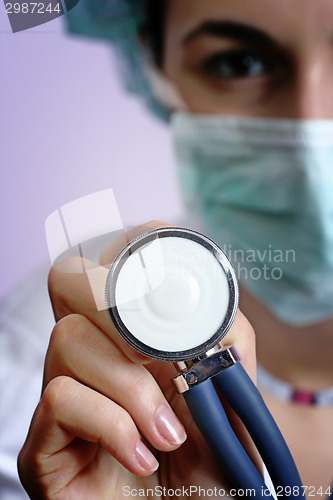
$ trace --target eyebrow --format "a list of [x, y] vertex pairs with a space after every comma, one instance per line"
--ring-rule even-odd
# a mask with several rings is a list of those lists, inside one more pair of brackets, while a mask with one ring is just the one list
[[201, 36], [205, 36], [209, 35], [221, 37], [227, 37], [239, 40], [245, 40], [260, 43], [274, 43], [272, 38], [260, 29], [241, 23], [228, 21], [206, 21], [190, 32], [184, 37], [183, 44], [186, 44]]

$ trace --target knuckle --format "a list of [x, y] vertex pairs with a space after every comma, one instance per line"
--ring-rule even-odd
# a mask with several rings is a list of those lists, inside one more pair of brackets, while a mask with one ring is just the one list
[[120, 435], [127, 435], [131, 430], [133, 426], [133, 424], [132, 420], [130, 416], [124, 409], [120, 408], [119, 408], [117, 412], [114, 412], [113, 419], [113, 429]]
[[43, 385], [44, 386], [51, 380], [57, 376], [64, 375], [75, 376], [76, 356], [78, 349], [85, 341], [84, 336], [87, 329], [86, 324], [90, 320], [77, 314], [71, 314], [59, 320], [54, 327], [51, 334], [47, 354], [45, 359]]
[[152, 389], [153, 379], [149, 372], [144, 368], [137, 365], [134, 370], [128, 372], [128, 376], [126, 381], [127, 389], [129, 392], [137, 397], [140, 397], [146, 395], [148, 391]]
[[51, 380], [47, 385], [43, 393], [41, 398], [40, 405], [46, 412], [50, 412], [54, 413], [56, 409], [62, 406], [72, 396], [73, 388], [73, 382], [70, 377], [64, 376], [58, 376]]
[[50, 294], [51, 295], [52, 295], [55, 289], [55, 285], [57, 281], [57, 272], [56, 272], [54, 267], [51, 267], [51, 268], [48, 275], [48, 287]]
[[50, 341], [50, 345], [52, 349], [63, 354], [69, 349], [72, 343], [80, 341], [82, 334], [84, 330], [84, 325], [87, 320], [82, 316], [78, 314], [71, 314], [62, 318], [57, 322], [52, 331]]
[[49, 272], [48, 279], [48, 288], [50, 296], [52, 301], [57, 297], [61, 296], [62, 292], [61, 278], [61, 274], [54, 265], [50, 270]]
[[141, 369], [129, 375], [124, 385], [124, 389], [130, 398], [130, 407], [140, 413], [144, 412], [147, 418], [161, 403], [161, 393], [156, 381], [150, 373], [145, 368], [141, 367]]
[[139, 433], [129, 413], [127, 413], [124, 409], [120, 408], [112, 416], [112, 424], [111, 422], [113, 440], [112, 438], [112, 446], [114, 450], [117, 455], [122, 455], [125, 450], [131, 449], [135, 444], [139, 437]]
[[73, 283], [73, 276], [84, 275], [82, 260], [80, 257], [72, 257], [54, 265], [49, 271], [48, 282], [48, 289], [50, 297], [57, 320], [58, 319], [70, 313], [71, 313], [68, 302], [69, 301], [68, 292], [69, 287], [71, 287]]
[[64, 293], [63, 286], [60, 274], [53, 266], [49, 272], [48, 281], [48, 290], [53, 309], [56, 320], [65, 315], [64, 300]]

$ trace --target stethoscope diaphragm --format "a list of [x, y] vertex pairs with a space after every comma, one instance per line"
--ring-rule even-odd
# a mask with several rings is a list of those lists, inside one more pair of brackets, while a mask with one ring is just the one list
[[106, 298], [108, 311], [117, 330], [130, 345], [142, 353], [153, 358], [168, 360], [183, 360], [193, 358], [207, 351], [224, 337], [232, 324], [238, 305], [238, 288], [237, 281], [233, 268], [223, 252], [215, 243], [205, 236], [192, 230], [180, 228], [164, 228], [150, 231], [133, 240], [118, 254], [109, 271], [106, 287]]

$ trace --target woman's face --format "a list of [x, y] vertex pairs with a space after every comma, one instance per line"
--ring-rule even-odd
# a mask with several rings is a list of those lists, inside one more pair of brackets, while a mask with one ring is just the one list
[[267, 116], [309, 119], [324, 119], [333, 118], [333, 0], [169, 0], [169, 7], [167, 15], [163, 70], [177, 87], [188, 107], [192, 112], [256, 116]]

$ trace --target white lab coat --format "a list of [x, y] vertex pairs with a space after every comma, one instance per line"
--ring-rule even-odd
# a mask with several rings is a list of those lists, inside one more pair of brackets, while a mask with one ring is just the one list
[[0, 304], [0, 500], [19, 500], [28, 498], [19, 481], [16, 462], [18, 453], [24, 442], [34, 410], [40, 397], [43, 372], [43, 364], [49, 338], [54, 324], [54, 320], [47, 289], [47, 278], [49, 266], [46, 265], [20, 283]]

